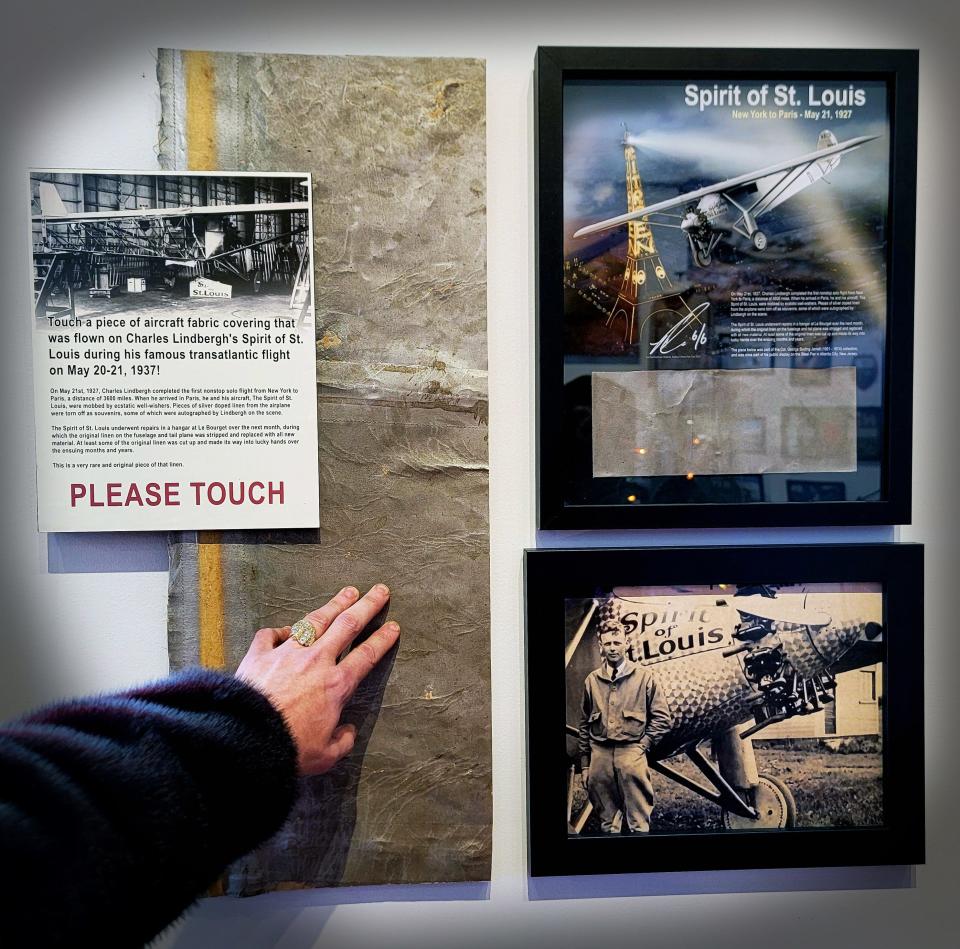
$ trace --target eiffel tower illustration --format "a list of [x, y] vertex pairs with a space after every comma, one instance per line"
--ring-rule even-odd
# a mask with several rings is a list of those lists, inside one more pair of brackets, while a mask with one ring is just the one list
[[[606, 320], [606, 325], [611, 326], [622, 318], [624, 322], [624, 342], [631, 346], [635, 341], [638, 309], [641, 305], [664, 298], [676, 292], [671, 283], [657, 251], [652, 231], [644, 218], [638, 218], [628, 223], [628, 239], [627, 260], [617, 300]], [[629, 131], [625, 128], [622, 142], [625, 157], [627, 202], [628, 212], [640, 210], [645, 207], [644, 193], [636, 162], [636, 149], [630, 142]]]

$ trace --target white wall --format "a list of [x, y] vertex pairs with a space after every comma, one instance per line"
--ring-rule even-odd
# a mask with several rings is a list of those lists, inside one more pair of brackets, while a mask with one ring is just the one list
[[[854, 2], [747, 0], [726, 4], [679, 0], [658, 4], [599, 2], [342, 4], [328, 11], [319, 3], [129, 2], [94, 0], [82, 4], [39, 0], [4, 16], [0, 33], [3, 151], [0, 193], [4, 320], [0, 404], [3, 415], [2, 566], [7, 622], [0, 648], [0, 714], [61, 695], [125, 685], [165, 672], [166, 577], [160, 573], [46, 574], [46, 539], [36, 533], [27, 267], [24, 199], [27, 166], [154, 167], [154, 126], [158, 111], [153, 59], [155, 47], [480, 57], [488, 63], [488, 209], [492, 566], [492, 645], [495, 815], [493, 881], [485, 900], [451, 901], [461, 890], [409, 887], [277, 894], [244, 901], [209, 900], [163, 941], [165, 946], [354, 946], [594, 945], [611, 944], [740, 946], [756, 939], [778, 946], [948, 945], [958, 828], [955, 818], [958, 639], [952, 607], [957, 502], [954, 473], [960, 314], [956, 311], [958, 72], [956, 16], [937, 0]], [[532, 63], [536, 45], [920, 47], [921, 67], [913, 525], [896, 534], [927, 544], [926, 657], [928, 860], [909, 889], [869, 889], [891, 879], [865, 870], [665, 875], [569, 881], [569, 900], [530, 900], [525, 875], [525, 834], [521, 550], [535, 543], [533, 421]], [[542, 536], [542, 544], [887, 540], [890, 529], [832, 530], [810, 528], [790, 531], [699, 531], [648, 535]]]

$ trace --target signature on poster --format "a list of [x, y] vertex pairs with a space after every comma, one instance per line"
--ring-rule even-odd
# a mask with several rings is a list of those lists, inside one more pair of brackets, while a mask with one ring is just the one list
[[696, 353], [707, 341], [706, 313], [710, 304], [705, 301], [692, 309], [683, 301], [688, 313], [684, 314], [669, 309], [656, 311], [648, 316], [641, 327], [641, 338], [643, 338], [643, 331], [649, 321], [655, 318], [655, 322], [661, 323], [666, 319], [670, 319], [670, 313], [679, 318], [654, 342], [650, 343], [649, 356], [663, 356], [681, 352], [685, 355], [690, 352]]

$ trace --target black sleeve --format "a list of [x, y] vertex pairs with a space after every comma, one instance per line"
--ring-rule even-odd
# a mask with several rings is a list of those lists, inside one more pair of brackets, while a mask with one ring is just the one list
[[42, 709], [0, 728], [0, 896], [3, 942], [11, 946], [95, 945], [99, 947], [142, 945], [178, 916], [213, 883], [228, 864], [275, 833], [285, 820], [297, 794], [296, 747], [281, 715], [261, 693], [231, 676], [197, 669], [126, 693], [73, 701]]

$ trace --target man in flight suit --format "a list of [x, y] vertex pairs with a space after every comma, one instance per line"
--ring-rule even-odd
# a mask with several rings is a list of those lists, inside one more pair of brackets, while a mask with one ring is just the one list
[[668, 706], [651, 672], [628, 658], [626, 636], [618, 616], [618, 603], [611, 598], [600, 608], [597, 637], [603, 663], [585, 678], [578, 749], [584, 786], [597, 813], [604, 833], [615, 833], [615, 818], [619, 811], [623, 817], [621, 832], [647, 833], [654, 801], [646, 755], [671, 728], [671, 718]]

